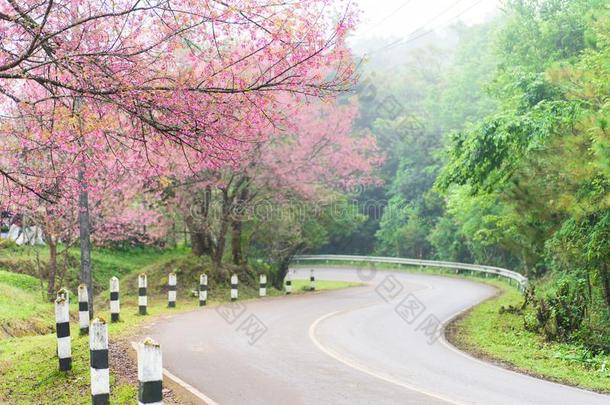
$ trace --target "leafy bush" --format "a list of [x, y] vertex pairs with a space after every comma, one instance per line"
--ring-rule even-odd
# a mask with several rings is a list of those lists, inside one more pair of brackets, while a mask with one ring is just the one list
[[526, 329], [542, 334], [548, 341], [564, 341], [575, 340], [582, 336], [588, 309], [588, 303], [586, 297], [586, 284], [584, 280], [571, 276], [564, 276], [555, 282], [550, 289], [541, 298], [537, 297], [533, 288], [526, 293], [524, 305], [531, 308], [523, 314], [524, 324]]

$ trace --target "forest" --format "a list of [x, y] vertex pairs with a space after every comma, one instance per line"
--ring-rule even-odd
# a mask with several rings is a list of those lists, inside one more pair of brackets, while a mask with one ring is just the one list
[[358, 91], [361, 103], [359, 126], [373, 132], [386, 159], [380, 171], [384, 184], [379, 187], [364, 187], [355, 200], [366, 214], [370, 201], [383, 201], [383, 210], [372, 210], [355, 232], [333, 239], [321, 251], [421, 258], [489, 264], [517, 270], [533, 279], [522, 309], [525, 328], [536, 331], [549, 340], [582, 342], [595, 350], [610, 350], [610, 131], [608, 127], [610, 83], [610, 18], [608, 1], [582, 0], [508, 1], [500, 14], [490, 21], [470, 27], [455, 23], [445, 35], [433, 32], [396, 45], [371, 44], [381, 52], [371, 54]]

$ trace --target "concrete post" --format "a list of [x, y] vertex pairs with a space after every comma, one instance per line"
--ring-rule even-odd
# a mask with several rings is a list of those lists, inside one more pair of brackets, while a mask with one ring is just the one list
[[234, 273], [231, 277], [231, 301], [236, 301], [238, 298], [238, 276]]
[[311, 269], [310, 272], [310, 289], [311, 291], [315, 291], [316, 287], [315, 281], [314, 270], [314, 269]]
[[118, 322], [120, 318], [120, 311], [119, 288], [119, 279], [116, 277], [112, 277], [110, 280], [110, 302], [111, 322]]
[[267, 278], [266, 274], [260, 274], [259, 279], [259, 296], [261, 297], [265, 297], [267, 292]]
[[205, 306], [207, 301], [208, 285], [208, 279], [206, 274], [202, 274], [201, 276], [200, 274], [199, 296], [199, 305], [201, 306]]
[[96, 318], [91, 322], [90, 343], [90, 369], [91, 383], [92, 405], [105, 405], [109, 404], [110, 387], [109, 376], [108, 336], [106, 321]]
[[285, 282], [285, 291], [287, 295], [291, 294], [292, 292], [292, 277], [290, 271], [288, 271], [286, 275]]
[[138, 295], [139, 315], [147, 315], [147, 277], [145, 273], [141, 273], [138, 277]]
[[78, 288], [79, 315], [79, 321], [80, 335], [84, 335], [88, 334], [89, 330], [89, 313], [88, 302], [89, 300], [87, 288], [85, 284], [81, 284]]
[[176, 274], [172, 272], [172, 273], [169, 274], [168, 279], [168, 308], [172, 308], [176, 307], [176, 290], [177, 278]]
[[71, 344], [69, 318], [69, 309], [68, 300], [64, 298], [64, 295], [60, 295], [55, 301], [56, 332], [57, 340], [57, 352], [59, 360], [59, 371], [69, 371], [72, 367]]
[[162, 385], [163, 376], [162, 355], [160, 345], [150, 338], [146, 338], [144, 341], [138, 344], [137, 356], [138, 362], [138, 378], [139, 384], [138, 405], [150, 404], [159, 405], [163, 404]]

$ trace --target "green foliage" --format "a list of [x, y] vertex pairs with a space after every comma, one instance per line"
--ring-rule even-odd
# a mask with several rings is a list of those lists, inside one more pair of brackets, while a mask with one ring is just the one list
[[578, 277], [563, 276], [553, 285], [551, 290], [541, 298], [537, 298], [535, 293], [531, 293], [531, 297], [528, 303], [531, 307], [530, 312], [524, 316], [524, 322], [526, 329], [540, 333], [548, 340], [567, 341], [580, 330], [584, 323], [587, 310], [586, 293], [586, 286], [584, 280]]
[[450, 136], [446, 155], [448, 160], [436, 182], [436, 188], [448, 197], [448, 214], [458, 228], [445, 226], [435, 237], [447, 244], [449, 230], [458, 237], [464, 236], [476, 260], [482, 260], [481, 250], [499, 249], [511, 253], [503, 259], [505, 265], [514, 263], [531, 275], [539, 275], [549, 271], [560, 274], [542, 294], [531, 297], [529, 310], [524, 313], [525, 326], [551, 340], [579, 342], [594, 350], [610, 350], [610, 330], [607, 326], [610, 315], [610, 176], [610, 145], [608, 95], [610, 91], [610, 11], [606, 1], [588, 0], [518, 0], [508, 2], [509, 20], [497, 36], [498, 71], [489, 89], [499, 104], [498, 110], [473, 125]]

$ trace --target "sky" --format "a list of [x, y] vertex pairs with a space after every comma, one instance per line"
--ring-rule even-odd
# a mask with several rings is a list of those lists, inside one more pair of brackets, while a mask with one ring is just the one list
[[424, 28], [428, 30], [444, 26], [450, 23], [461, 20], [468, 24], [473, 24], [483, 21], [493, 15], [500, 4], [499, 0], [355, 0], [359, 7], [363, 12], [361, 16], [361, 22], [352, 40], [357, 41], [373, 37], [407, 38], [410, 34], [419, 29]]

